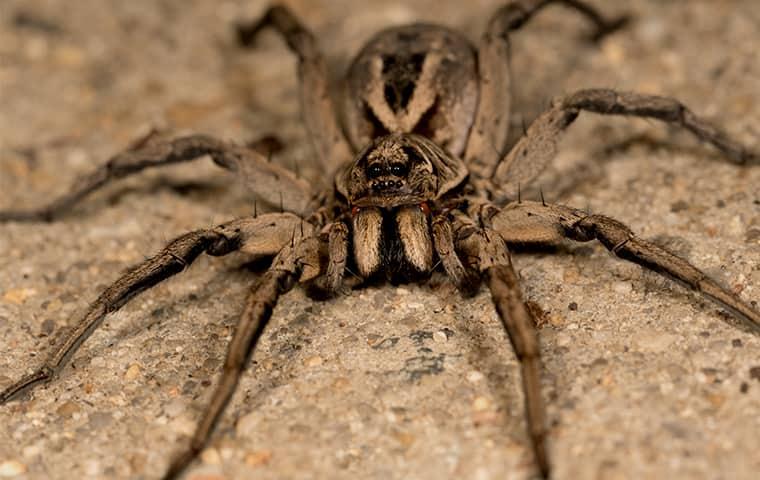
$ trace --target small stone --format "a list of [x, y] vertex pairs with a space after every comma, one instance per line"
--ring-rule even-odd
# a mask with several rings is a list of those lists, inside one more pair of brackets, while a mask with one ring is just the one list
[[171, 430], [176, 432], [180, 434], [189, 436], [193, 434], [195, 430], [196, 426], [197, 420], [193, 419], [181, 415], [168, 423]]
[[659, 352], [663, 352], [670, 348], [670, 346], [682, 338], [680, 336], [662, 332], [648, 331], [650, 332], [643, 332], [636, 337], [634, 341], [638, 351], [655, 353]]
[[272, 452], [269, 450], [259, 450], [257, 451], [250, 452], [245, 455], [244, 460], [246, 464], [252, 467], [255, 467], [268, 464], [272, 457]]
[[215, 448], [211, 447], [212, 448], [207, 448], [202, 451], [200, 455], [200, 458], [203, 463], [209, 465], [221, 465], [222, 461], [219, 451]]
[[671, 212], [678, 212], [686, 210], [689, 208], [689, 204], [683, 200], [679, 200], [671, 204], [670, 207]]
[[707, 399], [713, 407], [717, 409], [719, 408], [725, 403], [726, 399], [725, 395], [720, 394], [716, 393], [712, 393], [707, 395]]
[[491, 404], [490, 400], [484, 396], [480, 396], [475, 398], [472, 404], [473, 410], [478, 411], [484, 411], [490, 408]]
[[568, 306], [568, 309], [571, 311], [577, 311], [578, 307], [578, 304], [575, 302], [570, 302]]
[[433, 338], [434, 342], [439, 343], [443, 343], [447, 342], [448, 338], [445, 332], [441, 330], [440, 330], [433, 333]]
[[471, 419], [474, 425], [478, 426], [491, 425], [497, 425], [502, 420], [502, 416], [498, 412], [490, 410], [483, 411], [479, 411], [473, 412]]
[[239, 419], [236, 426], [236, 436], [244, 438], [250, 436], [258, 430], [259, 423], [260, 419], [256, 412], [252, 412], [244, 416]]
[[141, 370], [140, 365], [135, 363], [130, 366], [127, 370], [124, 375], [124, 379], [127, 381], [132, 381], [136, 379], [140, 376]]
[[[57, 298], [52, 300], [45, 306], [45, 308], [46, 312], [50, 313], [58, 311], [62, 306], [63, 304], [61, 300]], [[52, 320], [48, 320], [51, 321], [52, 323]], [[47, 319], [46, 322], [48, 321]], [[54, 326], [54, 321], [53, 324]]]
[[54, 57], [57, 63], [65, 67], [79, 67], [86, 61], [86, 54], [82, 49], [68, 45], [61, 45], [54, 50]]
[[168, 417], [173, 418], [177, 417], [180, 414], [187, 409], [185, 398], [178, 398], [173, 399], [164, 406], [163, 411]]
[[469, 382], [474, 383], [481, 382], [484, 378], [484, 376], [481, 372], [473, 370], [474, 371], [471, 371], [466, 374], [466, 378]]
[[347, 388], [351, 385], [351, 383], [349, 379], [345, 377], [338, 377], [332, 384], [332, 388], [336, 390], [343, 390]]
[[35, 457], [40, 454], [42, 450], [40, 444], [35, 444], [26, 446], [22, 450], [22, 455], [27, 459]]
[[403, 448], [408, 448], [415, 442], [415, 437], [411, 434], [407, 432], [402, 432], [398, 431], [393, 434], [394, 438], [400, 443]]
[[630, 282], [626, 282], [620, 281], [619, 282], [615, 282], [613, 285], [613, 289], [615, 293], [623, 295], [630, 293], [632, 290], [632, 286]]
[[57, 408], [56, 412], [59, 416], [69, 418], [74, 414], [80, 411], [80, 407], [76, 403], [71, 401], [67, 401], [61, 405]]
[[42, 324], [40, 331], [40, 335], [44, 336], [48, 336], [52, 334], [54, 332], [55, 328], [55, 321], [51, 319], [45, 319]]
[[322, 357], [318, 356], [314, 356], [307, 358], [304, 363], [306, 367], [317, 367], [323, 364], [323, 360]]
[[100, 477], [101, 471], [102, 470], [101, 465], [99, 461], [95, 459], [89, 459], [84, 462], [84, 469], [87, 475], [88, 476], [94, 478]]
[[12, 289], [5, 292], [2, 299], [5, 302], [19, 305], [24, 303], [27, 299], [31, 297], [37, 293], [36, 289], [30, 288], [20, 288], [16, 289]]
[[19, 461], [13, 460], [8, 460], [0, 463], [0, 477], [12, 477], [20, 475], [27, 472], [27, 466]]

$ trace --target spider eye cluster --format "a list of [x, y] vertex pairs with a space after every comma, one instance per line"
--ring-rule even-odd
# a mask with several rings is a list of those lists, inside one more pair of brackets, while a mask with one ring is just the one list
[[408, 167], [406, 164], [399, 162], [395, 162], [386, 167], [378, 163], [373, 164], [367, 167], [366, 174], [369, 179], [375, 179], [384, 175], [391, 175], [397, 177], [404, 177], [408, 172]]

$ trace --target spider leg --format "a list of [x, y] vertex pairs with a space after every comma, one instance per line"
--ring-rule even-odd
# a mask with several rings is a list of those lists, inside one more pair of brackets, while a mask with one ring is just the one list
[[627, 17], [621, 17], [609, 20], [605, 18], [595, 9], [582, 1], [570, 0], [516, 0], [508, 3], [495, 12], [489, 21], [487, 27], [478, 44], [479, 89], [480, 93], [477, 114], [467, 144], [465, 156], [470, 172], [481, 178], [490, 178], [502, 155], [508, 133], [511, 102], [511, 84], [509, 60], [510, 48], [509, 35], [520, 28], [544, 7], [553, 3], [562, 4], [579, 12], [597, 28], [592, 38], [596, 40], [626, 24]]
[[458, 237], [457, 248], [468, 256], [477, 258], [477, 266], [484, 276], [500, 319], [508, 335], [520, 365], [525, 401], [525, 412], [529, 434], [538, 468], [543, 478], [549, 478], [550, 468], [546, 445], [546, 416], [544, 403], [541, 394], [541, 362], [539, 345], [535, 327], [537, 322], [524, 300], [519, 283], [519, 278], [512, 265], [510, 255], [505, 243], [498, 233], [487, 227]]
[[114, 156], [90, 173], [79, 178], [68, 192], [44, 206], [28, 210], [0, 210], [0, 221], [52, 221], [88, 195], [115, 180], [130, 176], [149, 168], [191, 161], [209, 155], [217, 165], [240, 174], [247, 186], [271, 204], [278, 204], [281, 194], [283, 209], [300, 213], [311, 198], [311, 189], [308, 183], [287, 170], [269, 162], [257, 152], [205, 135], [192, 135], [174, 139], [170, 141], [152, 141], [148, 139], [138, 142], [129, 149]]
[[188, 447], [173, 460], [163, 479], [167, 480], [176, 478], [202, 450], [209, 438], [215, 425], [225, 408], [236, 388], [247, 361], [252, 353], [259, 338], [265, 327], [280, 296], [290, 290], [299, 278], [304, 281], [305, 267], [310, 267], [309, 262], [318, 256], [319, 241], [315, 236], [300, 240], [292, 246], [287, 247], [278, 254], [269, 270], [264, 274], [247, 299], [246, 305], [229, 346], [221, 377], [208, 405]]
[[703, 272], [685, 260], [659, 246], [638, 237], [626, 226], [618, 221], [602, 215], [591, 215], [575, 208], [559, 205], [525, 201], [509, 204], [488, 221], [506, 242], [519, 243], [550, 244], [566, 238], [582, 242], [596, 239], [618, 257], [635, 263], [682, 283], [730, 311], [734, 316], [745, 321], [760, 332], [760, 313], [737, 296], [711, 279]]
[[[301, 104], [304, 120], [318, 157], [327, 174], [332, 174], [352, 158], [351, 150], [339, 125], [333, 101], [330, 95], [330, 82], [326, 63], [314, 36], [287, 7], [280, 5], [270, 7], [260, 19], [237, 26], [238, 41], [242, 46], [250, 47], [261, 30], [270, 26], [283, 36], [289, 47], [299, 59], [299, 69]], [[332, 175], [327, 175], [323, 178], [332, 178]]]
[[328, 241], [328, 260], [325, 274], [316, 280], [312, 286], [315, 290], [311, 292], [324, 297], [328, 297], [334, 295], [338, 290], [343, 282], [348, 258], [349, 234], [348, 226], [343, 221], [336, 221], [329, 226]]
[[440, 260], [445, 272], [460, 292], [467, 296], [474, 295], [477, 291], [480, 284], [478, 277], [474, 274], [473, 270], [464, 266], [456, 251], [454, 235], [450, 220], [441, 214], [432, 220], [432, 238], [435, 251]]
[[725, 154], [729, 159], [738, 164], [760, 163], [760, 153], [751, 150], [729, 136], [718, 128], [696, 115], [676, 99], [632, 92], [621, 92], [609, 89], [589, 89], [578, 91], [555, 101], [552, 107], [542, 114], [531, 124], [526, 133], [500, 162], [493, 175], [491, 182], [508, 197], [514, 197], [520, 184], [525, 185], [535, 178], [556, 156], [559, 137], [576, 118], [581, 111], [585, 111], [608, 115], [623, 115], [657, 119], [684, 128], [701, 140], [710, 143]]
[[180, 236], [172, 241], [156, 255], [131, 269], [100, 294], [76, 323], [74, 328], [62, 337], [54, 350], [42, 365], [33, 372], [0, 391], [0, 405], [9, 401], [24, 391], [50, 380], [62, 369], [70, 358], [101, 323], [107, 314], [115, 312], [137, 295], [185, 269], [203, 252], [217, 256], [241, 250], [254, 255], [272, 255], [281, 249], [291, 239], [290, 228], [299, 224], [300, 218], [291, 214], [269, 214], [253, 218], [247, 218], [231, 221], [214, 228], [193, 231]]

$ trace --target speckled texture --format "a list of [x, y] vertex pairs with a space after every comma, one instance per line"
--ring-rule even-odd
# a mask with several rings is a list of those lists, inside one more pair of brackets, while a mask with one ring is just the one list
[[[297, 289], [282, 299], [238, 391], [203, 458], [190, 469], [186, 478], [332, 479], [519, 479], [535, 472], [526, 437], [517, 363], [485, 293], [464, 301], [447, 283], [370, 288], [316, 304]], [[264, 2], [5, 0], [0, 15], [0, 207], [40, 203], [154, 125], [244, 140], [275, 131], [289, 144], [278, 160], [309, 173], [309, 148], [299, 121], [293, 60], [277, 37], [268, 34], [254, 53], [235, 50], [229, 31], [230, 21], [260, 13]], [[550, 421], [550, 451], [557, 479], [751, 479], [760, 469], [760, 339], [709, 303], [660, 278], [612, 258], [602, 247], [590, 245], [569, 245], [556, 253], [522, 254], [515, 259], [528, 297], [547, 312], [540, 336], [545, 363], [544, 388]], [[157, 478], [193, 429], [219, 369], [230, 334], [253, 274], [239, 267], [241, 258], [200, 259], [186, 273], [135, 299], [94, 334], [54, 383], [0, 409], [0, 475], [31, 479]], [[151, 172], [107, 188], [54, 224], [0, 224], [0, 385], [17, 377], [40, 361], [54, 335], [126, 266], [144, 258], [178, 233], [250, 212], [253, 203], [227, 175], [205, 162]], [[674, 95], [751, 145], [760, 143], [760, 12], [755, 1], [667, 1], [603, 2], [607, 11], [632, 10], [637, 22], [595, 48], [581, 42], [582, 22], [562, 8], [549, 9], [515, 39], [513, 53], [518, 101], [511, 123], [529, 122], [551, 97], [580, 87], [605, 86]], [[583, 116], [563, 143], [559, 162], [538, 181], [548, 198], [616, 216], [645, 236], [670, 245], [748, 300], [760, 301], [760, 170], [731, 166], [687, 136], [653, 122]], [[421, 18], [463, 28], [474, 39], [498, 2], [416, 2], [412, 5], [374, 1], [290, 2], [294, 10], [316, 31], [338, 72], [367, 37], [381, 27]]]

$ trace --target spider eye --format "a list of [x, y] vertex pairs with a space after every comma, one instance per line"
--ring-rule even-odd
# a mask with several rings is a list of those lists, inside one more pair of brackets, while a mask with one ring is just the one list
[[390, 170], [393, 175], [399, 177], [405, 176], [408, 170], [407, 165], [406, 165], [402, 163], [394, 163], [390, 165]]
[[374, 165], [370, 165], [367, 169], [367, 176], [371, 179], [373, 179], [379, 177], [383, 172], [383, 170], [381, 166], [377, 164], [372, 164]]

